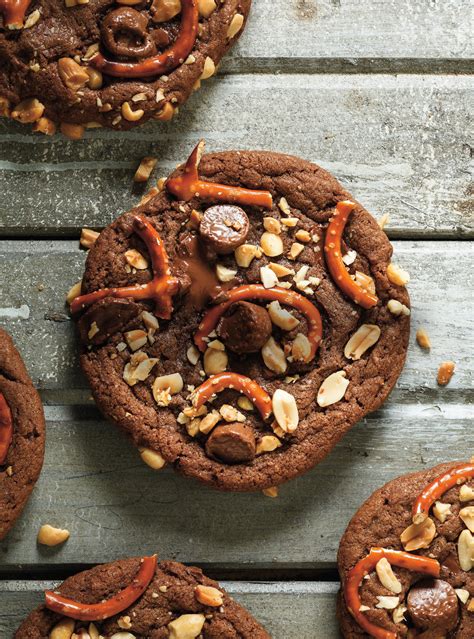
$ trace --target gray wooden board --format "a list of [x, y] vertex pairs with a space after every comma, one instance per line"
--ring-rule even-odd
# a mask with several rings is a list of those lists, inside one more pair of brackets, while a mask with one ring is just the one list
[[[142, 463], [137, 452], [113, 426], [100, 419], [95, 411], [80, 407], [47, 407], [47, 448], [43, 473], [22, 516], [5, 540], [0, 542], [1, 574], [25, 565], [46, 568], [54, 564], [98, 563], [139, 553], [159, 552], [160, 556], [211, 567], [213, 572], [238, 569], [252, 576], [260, 570], [333, 570], [339, 539], [349, 520], [364, 499], [386, 481], [403, 473], [426, 468], [442, 461], [467, 458], [474, 452], [474, 437], [470, 409], [459, 402], [442, 402], [442, 393], [431, 402], [388, 402], [385, 407], [364, 420], [347, 435], [327, 459], [306, 475], [283, 486], [277, 499], [267, 498], [260, 493], [248, 494], [219, 493], [179, 476], [169, 468], [159, 472], [153, 471]], [[36, 545], [36, 533], [43, 523], [68, 528], [72, 537], [62, 546], [51, 549]]]
[[[56, 403], [65, 403], [67, 396], [77, 389], [88, 388], [77, 366], [77, 347], [73, 323], [69, 318], [65, 304], [65, 295], [70, 286], [81, 278], [86, 253], [79, 249], [78, 242], [66, 241], [5, 241], [0, 241], [0, 273], [4, 274], [0, 288], [0, 321], [14, 336], [26, 361], [35, 384], [45, 391], [55, 391]], [[468, 292], [473, 280], [472, 263], [473, 251], [470, 242], [395, 241], [394, 246], [394, 261], [410, 271], [412, 280], [409, 286], [413, 303], [412, 333], [421, 325], [427, 329], [434, 345], [430, 354], [423, 351], [416, 345], [412, 336], [407, 364], [398, 385], [398, 393], [413, 393], [418, 401], [429, 391], [442, 399], [457, 391], [471, 388], [473, 304]], [[439, 393], [435, 378], [438, 364], [445, 359], [454, 359], [458, 367], [450, 385]]]
[[472, 94], [472, 76], [367, 75], [244, 74], [228, 75], [205, 83], [199, 95], [192, 98], [172, 126], [152, 122], [127, 134], [105, 130], [89, 131], [81, 142], [70, 142], [59, 136], [53, 139], [30, 134], [25, 127], [0, 119], [0, 228], [3, 235], [71, 235], [84, 226], [101, 227], [138, 202], [137, 194], [132, 193], [132, 173], [142, 157], [152, 155], [160, 158], [155, 177], [165, 174], [186, 157], [199, 137], [206, 137], [209, 150], [244, 148], [262, 148], [295, 154], [317, 162], [334, 173], [351, 192], [375, 215], [390, 214], [392, 223], [387, 228], [392, 237], [464, 237], [473, 235], [472, 170], [469, 105]]
[[[334, 583], [293, 582], [287, 583], [270, 582], [264, 583], [230, 582], [222, 581], [222, 585], [234, 599], [247, 608], [265, 627], [274, 639], [334, 639], [339, 636], [335, 616], [335, 601], [338, 585]], [[55, 582], [27, 581], [0, 581], [0, 598], [2, 605], [0, 612], [0, 636], [4, 639], [9, 639], [19, 624], [33, 608], [41, 603], [43, 590], [54, 587]]]
[[226, 64], [231, 69], [245, 70], [255, 61], [268, 60], [269, 66], [283, 60], [292, 70], [299, 59], [306, 61], [303, 68], [321, 60], [349, 59], [357, 66], [359, 60], [376, 59], [380, 61], [387, 59], [449, 59], [463, 60], [472, 57], [474, 51], [470, 25], [474, 7], [469, 0], [366, 0], [261, 0], [254, 0], [250, 19], [243, 37], [231, 53]]

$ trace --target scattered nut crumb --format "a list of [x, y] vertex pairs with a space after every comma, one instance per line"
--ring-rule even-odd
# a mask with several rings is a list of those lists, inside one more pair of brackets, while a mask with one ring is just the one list
[[429, 350], [431, 347], [431, 342], [429, 337], [425, 329], [423, 328], [419, 328], [416, 333], [416, 339], [418, 344], [421, 348]]
[[69, 530], [56, 528], [48, 524], [46, 524], [41, 526], [37, 536], [37, 540], [39, 544], [50, 546], [55, 546], [65, 542], [69, 538], [70, 534]]
[[454, 373], [455, 369], [455, 363], [451, 361], [445, 361], [440, 364], [438, 371], [437, 377], [437, 381], [439, 385], [443, 386], [447, 385], [450, 381]]

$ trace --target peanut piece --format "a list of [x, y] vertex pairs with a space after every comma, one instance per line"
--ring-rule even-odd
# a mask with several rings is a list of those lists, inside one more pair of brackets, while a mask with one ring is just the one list
[[363, 324], [358, 329], [351, 337], [344, 348], [344, 354], [346, 358], [354, 360], [359, 360], [366, 351], [377, 342], [380, 336], [381, 332], [380, 328], [376, 325], [370, 324]]
[[85, 248], [89, 249], [93, 246], [100, 234], [100, 233], [88, 228], [84, 228], [81, 230], [80, 245]]
[[275, 218], [271, 217], [264, 217], [263, 221], [263, 225], [266, 231], [270, 233], [276, 234], [280, 234], [281, 232], [281, 224], [279, 220]]
[[293, 395], [281, 389], [277, 389], [273, 395], [272, 400], [272, 407], [275, 419], [278, 425], [285, 433], [289, 433], [293, 432], [297, 429], [299, 421], [299, 416], [296, 401]]
[[60, 124], [60, 129], [61, 133], [71, 140], [78, 140], [82, 138], [86, 129], [83, 125], [71, 123], [64, 123], [64, 122]]
[[464, 508], [460, 510], [459, 515], [461, 519], [470, 531], [470, 532], [474, 533], [474, 506], [470, 506]]
[[144, 114], [144, 110], [140, 109], [133, 111], [128, 100], [122, 104], [121, 109], [121, 113], [124, 119], [128, 121], [133, 122], [140, 120]]
[[142, 159], [134, 175], [133, 180], [134, 182], [141, 183], [146, 182], [149, 178], [153, 170], [157, 163], [157, 159], [153, 157], [147, 156]]
[[46, 524], [41, 526], [37, 536], [37, 540], [39, 544], [50, 546], [55, 546], [65, 542], [69, 538], [70, 534], [68, 530], [56, 528], [48, 524]]
[[130, 249], [125, 252], [124, 256], [127, 262], [130, 266], [138, 270], [145, 270], [148, 266], [148, 261], [138, 250], [134, 249]]
[[267, 488], [262, 490], [262, 493], [266, 496], [272, 498], [277, 498], [278, 496], [278, 487], [274, 487]]
[[88, 84], [89, 88], [95, 90], [101, 88], [103, 83], [103, 77], [101, 72], [91, 67], [87, 67], [86, 70], [88, 77], [87, 86]]
[[130, 349], [134, 352], [138, 350], [142, 347], [147, 343], [147, 337], [146, 332], [140, 329], [134, 329], [136, 330], [129, 331], [124, 334], [125, 339]]
[[452, 377], [454, 373], [455, 367], [455, 363], [451, 361], [446, 361], [441, 363], [438, 370], [437, 379], [438, 384], [443, 386], [448, 384]]
[[262, 357], [266, 366], [272, 371], [278, 373], [284, 373], [287, 368], [287, 363], [284, 352], [274, 339], [273, 337], [270, 337], [262, 348], [261, 351]]
[[157, 23], [169, 21], [181, 12], [181, 4], [180, 0], [153, 0], [151, 7], [152, 14], [152, 18], [153, 22]]
[[244, 17], [242, 14], [236, 13], [233, 17], [229, 25], [227, 32], [227, 39], [231, 39], [235, 37], [239, 32], [242, 28], [244, 23]]
[[409, 316], [411, 312], [408, 307], [397, 300], [391, 298], [387, 304], [388, 311], [396, 316], [402, 315]]
[[70, 639], [74, 631], [75, 627], [75, 620], [68, 618], [63, 618], [54, 626], [49, 635], [49, 639]]
[[400, 539], [404, 548], [408, 553], [419, 549], [428, 548], [436, 535], [436, 527], [432, 519], [428, 517], [422, 523], [416, 524], [412, 524], [405, 529], [400, 536]]
[[58, 62], [58, 73], [64, 85], [75, 93], [89, 81], [89, 76], [86, 70], [73, 59], [65, 57], [66, 58], [60, 58]]
[[436, 501], [433, 507], [433, 513], [436, 518], [440, 523], [444, 523], [449, 515], [451, 514], [451, 505], [437, 501]]
[[66, 302], [69, 304], [81, 294], [82, 285], [82, 281], [79, 281], [70, 288], [67, 294], [66, 298]]
[[237, 270], [228, 268], [221, 264], [216, 264], [216, 276], [220, 282], [228, 282], [233, 280], [237, 274]]
[[194, 593], [197, 600], [202, 604], [208, 606], [216, 607], [220, 607], [223, 603], [223, 593], [217, 589], [213, 587], [202, 585], [198, 585], [195, 589]]
[[201, 632], [205, 622], [205, 616], [202, 614], [184, 614], [174, 620], [168, 624], [169, 635], [169, 639], [196, 639]]
[[216, 70], [216, 67], [214, 61], [208, 55], [205, 60], [202, 73], [200, 77], [200, 80], [205, 80], [211, 77], [215, 74]]
[[[159, 452], [148, 448], [140, 447], [139, 450], [141, 458], [149, 467], [155, 470], [159, 470], [163, 468], [166, 464], [166, 462]], [[128, 626], [129, 629], [132, 626]]]
[[256, 246], [248, 244], [243, 244], [234, 251], [234, 255], [237, 263], [240, 267], [244, 268], [248, 268], [253, 260], [257, 256], [258, 250]]
[[203, 362], [204, 366], [204, 370], [208, 376], [222, 372], [226, 370], [228, 362], [228, 357], [225, 351], [217, 350], [213, 348], [207, 348], [204, 354]]
[[395, 594], [400, 594], [402, 590], [402, 586], [400, 582], [395, 575], [392, 568], [390, 564], [386, 558], [382, 558], [376, 565], [376, 572], [379, 579], [382, 585], [389, 590]]
[[276, 300], [270, 303], [267, 307], [269, 314], [273, 324], [286, 331], [291, 331], [300, 323], [298, 319], [294, 317], [292, 313], [287, 310], [282, 308], [279, 302]]
[[50, 136], [54, 135], [56, 131], [56, 125], [53, 121], [46, 117], [42, 117], [33, 124], [32, 131], [37, 132]]
[[463, 484], [460, 489], [459, 496], [459, 498], [461, 502], [467, 502], [473, 500], [474, 500], [474, 487], [468, 486], [467, 484]]
[[346, 378], [346, 371], [340, 370], [328, 376], [323, 382], [318, 390], [317, 399], [318, 406], [325, 407], [338, 402], [343, 399], [348, 386], [350, 382]]
[[202, 17], [207, 18], [213, 13], [217, 6], [215, 0], [198, 0], [198, 5], [199, 13]]
[[461, 569], [467, 572], [471, 570], [474, 566], [474, 538], [469, 530], [465, 529], [461, 533], [458, 540], [458, 553], [459, 561]]
[[410, 277], [408, 273], [396, 265], [392, 263], [390, 263], [387, 268], [387, 276], [390, 282], [398, 286], [405, 286], [410, 281]]
[[282, 254], [284, 249], [282, 240], [280, 236], [274, 233], [266, 231], [261, 235], [260, 245], [265, 255], [270, 257], [274, 257], [278, 256]]
[[263, 454], [267, 452], [271, 452], [275, 450], [282, 445], [280, 440], [276, 436], [272, 435], [266, 435], [257, 443], [256, 450], [257, 455]]
[[199, 425], [199, 431], [207, 435], [217, 424], [220, 420], [221, 416], [215, 409], [201, 419]]
[[169, 391], [172, 396], [182, 391], [184, 384], [183, 379], [180, 373], [174, 373], [172, 374], [164, 375], [156, 378], [153, 385], [153, 394], [161, 390], [165, 390]]
[[278, 285], [278, 279], [274, 271], [267, 266], [260, 267], [260, 278], [263, 285], [266, 289], [272, 288]]
[[425, 329], [423, 328], [419, 328], [416, 333], [416, 339], [418, 344], [421, 348], [429, 350], [431, 348], [431, 344], [430, 339]]
[[311, 345], [306, 335], [298, 333], [295, 338], [292, 345], [292, 356], [295, 361], [300, 361], [305, 362], [309, 361], [311, 353]]
[[36, 122], [44, 114], [45, 107], [37, 98], [29, 98], [21, 102], [12, 110], [11, 115], [12, 118], [24, 124]]

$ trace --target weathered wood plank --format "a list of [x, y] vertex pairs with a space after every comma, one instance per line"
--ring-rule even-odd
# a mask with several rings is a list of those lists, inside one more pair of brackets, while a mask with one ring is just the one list
[[255, 0], [253, 4], [251, 18], [248, 23], [246, 32], [229, 57], [225, 67], [242, 69], [238, 62], [242, 59], [248, 67], [248, 59], [260, 63], [266, 59], [270, 68], [282, 60], [287, 63], [284, 68], [294, 69], [295, 60], [304, 59], [303, 69], [319, 61], [347, 59], [357, 66], [361, 59], [394, 59], [398, 58], [427, 59], [468, 59], [473, 53], [469, 16], [472, 16], [472, 4], [467, 0], [448, 0], [440, 3], [429, 0], [388, 0], [289, 0]]
[[160, 159], [158, 176], [166, 173], [186, 156], [199, 137], [207, 138], [209, 149], [264, 148], [296, 154], [317, 162], [336, 174], [352, 193], [377, 216], [389, 212], [392, 225], [387, 227], [391, 237], [457, 237], [473, 235], [472, 212], [473, 208], [470, 188], [471, 147], [468, 136], [469, 109], [473, 80], [469, 76], [279, 75], [230, 75], [206, 83], [200, 95], [193, 98], [171, 128], [156, 123], [147, 125], [126, 135], [104, 130], [88, 132], [83, 142], [71, 142], [58, 137], [51, 139], [31, 135], [24, 127], [0, 121], [0, 232], [4, 235], [71, 235], [84, 226], [103, 226], [138, 201], [137, 195], [132, 193], [133, 170], [144, 155], [154, 155]]
[[[2, 241], [0, 245], [0, 271], [3, 281], [0, 290], [0, 321], [14, 336], [27, 362], [34, 381], [40, 389], [58, 391], [88, 388], [78, 368], [76, 353], [77, 348], [74, 327], [65, 307], [65, 293], [82, 275], [85, 252], [79, 250], [77, 243], [66, 241]], [[466, 347], [472, 340], [472, 303], [467, 293], [473, 281], [472, 264], [473, 248], [468, 242], [425, 242], [395, 241], [395, 261], [409, 270], [412, 280], [409, 287], [413, 306], [412, 333], [421, 325], [426, 327], [431, 336], [433, 344], [431, 353], [424, 352], [416, 345], [413, 334], [407, 363], [398, 385], [398, 393], [415, 392], [417, 398], [421, 400], [424, 394], [437, 391], [436, 372], [438, 363], [446, 359], [453, 359], [458, 365], [451, 384], [439, 393], [443, 399], [458, 390], [471, 388], [471, 354]], [[68, 401], [60, 394], [58, 402]]]
[[[303, 570], [312, 575], [318, 570], [334, 570], [337, 545], [348, 521], [365, 498], [386, 481], [403, 473], [425, 468], [445, 460], [461, 459], [472, 453], [474, 441], [470, 408], [456, 403], [443, 403], [440, 398], [429, 403], [388, 404], [352, 430], [327, 459], [306, 475], [281, 487], [279, 498], [271, 499], [259, 494], [227, 494], [207, 489], [166, 469], [157, 473], [142, 463], [137, 452], [114, 427], [100, 419], [94, 409], [81, 407], [47, 407], [47, 449], [43, 472], [23, 515], [5, 540], [0, 543], [1, 562], [0, 575], [21, 565], [27, 572], [30, 565], [45, 568], [57, 565], [106, 562], [120, 556], [159, 551], [160, 555], [189, 563], [196, 562], [215, 574], [220, 571]], [[44, 522], [71, 530], [71, 537], [64, 546], [50, 549], [36, 545], [36, 533]]]
[[[274, 639], [335, 639], [339, 637], [335, 615], [335, 600], [338, 584], [334, 583], [296, 582], [283, 583], [279, 582], [264, 583], [228, 582], [222, 581], [222, 585], [235, 599], [249, 610], [265, 627]], [[19, 624], [35, 606], [41, 602], [43, 590], [54, 587], [54, 582], [26, 581], [0, 582], [0, 597], [2, 604], [0, 611], [0, 635], [5, 638], [10, 637]]]

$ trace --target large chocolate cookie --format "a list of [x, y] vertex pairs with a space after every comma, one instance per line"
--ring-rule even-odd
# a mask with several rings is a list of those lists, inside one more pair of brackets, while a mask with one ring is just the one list
[[409, 333], [408, 296], [404, 287], [392, 284], [386, 271], [393, 251], [384, 233], [361, 205], [345, 201], [350, 195], [323, 169], [297, 158], [268, 152], [224, 152], [204, 156], [197, 172], [201, 148], [195, 149], [185, 170], [179, 168], [160, 193], [104, 229], [88, 257], [80, 298], [75, 299], [70, 310], [80, 318], [79, 327], [84, 346], [81, 361], [100, 409], [129, 434], [136, 446], [154, 450], [179, 471], [220, 489], [245, 491], [271, 487], [302, 474], [324, 458], [355, 422], [382, 404], [395, 383], [404, 363]]
[[117, 129], [128, 129], [150, 119], [169, 120], [203, 80], [213, 75], [222, 57], [243, 31], [252, 0], [105, 0], [0, 0], [0, 115], [9, 116], [23, 123], [34, 123], [33, 130], [48, 134], [54, 133], [58, 124], [65, 135], [74, 139], [81, 137], [85, 127], [107, 126]]
[[443, 464], [432, 469], [397, 478], [376, 491], [361, 507], [351, 521], [341, 541], [338, 557], [338, 564], [343, 588], [339, 600], [338, 611], [342, 633], [345, 638], [377, 637], [381, 639], [472, 639], [474, 630], [474, 461]]
[[9, 335], [0, 328], [0, 539], [3, 539], [20, 514], [39, 476], [43, 462], [45, 437], [45, 424], [41, 401], [29, 377], [26, 369]]
[[[73, 636], [79, 639], [145, 639], [190, 639], [198, 637], [204, 639], [269, 639], [269, 635], [247, 611], [238, 604], [214, 581], [206, 577], [199, 568], [185, 566], [177, 562], [165, 561], [157, 563], [153, 556], [141, 560], [137, 558], [122, 560], [96, 567], [69, 578], [53, 592], [46, 593], [46, 605], [41, 606], [31, 613], [14, 635], [14, 639], [69, 639]], [[66, 611], [64, 597], [76, 603]]]

